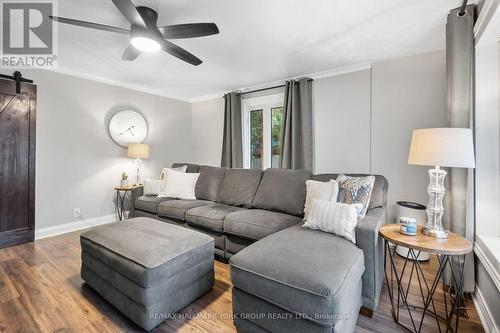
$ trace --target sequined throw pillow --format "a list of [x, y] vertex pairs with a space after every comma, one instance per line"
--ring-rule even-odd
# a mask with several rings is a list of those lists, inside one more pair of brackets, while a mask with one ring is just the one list
[[363, 218], [366, 214], [370, 201], [371, 195], [373, 188], [375, 180], [375, 176], [357, 177], [348, 176], [341, 174], [339, 174], [336, 180], [339, 186], [339, 191], [337, 199], [337, 202], [348, 204], [362, 204], [362, 209], [358, 213], [358, 217], [359, 219]]

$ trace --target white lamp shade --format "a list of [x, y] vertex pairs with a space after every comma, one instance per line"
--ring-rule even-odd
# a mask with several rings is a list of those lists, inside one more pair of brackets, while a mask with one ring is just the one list
[[474, 168], [475, 164], [473, 140], [472, 130], [465, 128], [429, 128], [427, 129], [415, 129], [413, 133], [408, 161], [408, 164], [415, 165], [467, 168]]
[[148, 159], [149, 157], [149, 145], [147, 144], [128, 144], [127, 156], [128, 158], [141, 159]]

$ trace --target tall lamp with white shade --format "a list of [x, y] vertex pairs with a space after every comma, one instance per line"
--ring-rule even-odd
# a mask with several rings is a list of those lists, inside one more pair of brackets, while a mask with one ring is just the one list
[[429, 196], [429, 200], [426, 211], [427, 213], [427, 223], [423, 229], [423, 233], [430, 236], [438, 238], [448, 238], [448, 232], [442, 227], [442, 218], [445, 210], [443, 204], [443, 199], [446, 191], [444, 183], [447, 172], [440, 167], [474, 168], [475, 164], [473, 140], [472, 130], [465, 128], [430, 128], [426, 129], [415, 129], [413, 133], [409, 155], [408, 164], [413, 165], [434, 166], [434, 169], [429, 170], [430, 181], [427, 191]]
[[150, 150], [149, 149], [149, 145], [147, 144], [133, 143], [135, 144], [128, 144], [127, 155], [128, 158], [132, 158], [136, 160], [136, 185], [140, 184], [141, 176], [141, 159], [148, 159], [149, 157]]

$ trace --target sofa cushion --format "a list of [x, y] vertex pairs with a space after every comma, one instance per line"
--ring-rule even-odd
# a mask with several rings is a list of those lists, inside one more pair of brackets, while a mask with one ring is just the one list
[[186, 172], [189, 173], [198, 173], [199, 167], [200, 166], [196, 164], [186, 163], [174, 163], [173, 165], [172, 163], [172, 168], [178, 168], [183, 166], [187, 166]]
[[193, 226], [199, 227], [218, 232], [223, 232], [223, 226], [224, 220], [227, 215], [240, 210], [245, 209], [238, 207], [221, 204], [214, 204], [216, 205], [204, 206], [191, 209], [186, 212], [186, 220], [188, 225]]
[[[368, 208], [368, 210], [375, 208], [381, 207], [385, 206], [387, 202], [387, 198], [388, 184], [387, 179], [383, 176], [379, 175], [375, 175], [375, 182], [372, 190], [370, 202]], [[338, 174], [319, 174], [311, 177], [311, 179], [325, 182], [331, 180], [331, 179], [336, 180]], [[369, 176], [369, 174], [346, 174], [347, 176], [358, 177]]]
[[294, 215], [302, 215], [306, 197], [306, 182], [312, 175], [311, 171], [301, 170], [275, 169], [266, 169], [256, 194], [252, 203], [252, 207], [261, 209], [277, 211]]
[[200, 166], [198, 171], [200, 174], [198, 180], [196, 184], [195, 193], [197, 199], [213, 201], [217, 201], [217, 195], [220, 189], [226, 170], [226, 168], [220, 167], [204, 166]]
[[230, 256], [235, 254], [242, 250], [246, 247], [254, 243], [256, 241], [243, 238], [241, 237], [228, 234], [225, 234], [226, 238], [225, 242], [226, 250], [226, 258], [230, 259]]
[[213, 205], [214, 202], [202, 200], [174, 200], [170, 201], [165, 201], [158, 205], [158, 215], [161, 217], [165, 217], [172, 218], [184, 221], [185, 219], [186, 211], [193, 208], [201, 206], [209, 205]]
[[264, 210], [256, 209], [248, 209], [228, 214], [224, 222], [224, 232], [230, 234], [246, 238], [252, 240], [259, 240], [269, 235], [301, 222], [301, 218], [292, 215]]
[[[223, 258], [224, 256], [225, 242], [225, 238], [224, 234], [208, 230], [204, 228], [199, 228], [195, 226], [189, 225], [186, 223], [184, 226], [189, 229], [204, 233], [205, 234], [211, 236], [214, 240], [215, 244], [216, 254], [221, 254]], [[216, 250], [221, 250], [217, 253], [218, 251]]]
[[151, 213], [156, 214], [157, 212], [157, 208], [158, 204], [165, 201], [170, 201], [175, 200], [177, 199], [166, 197], [162, 197], [160, 198], [155, 195], [144, 195], [137, 197], [135, 200], [135, 209], [142, 210]]
[[339, 313], [342, 308], [342, 302], [346, 302], [346, 296], [344, 292], [359, 286], [364, 269], [363, 252], [352, 243], [340, 237], [319, 231], [303, 229], [299, 224], [269, 236], [247, 247], [230, 258], [231, 279], [234, 287], [244, 291], [290, 311], [307, 315], [312, 318], [319, 318], [319, 322], [330, 325], [335, 323], [338, 318], [333, 318], [332, 314]]
[[218, 201], [230, 205], [237, 206], [250, 207], [250, 206], [261, 181], [262, 171], [255, 169], [227, 169], [225, 175], [221, 188], [218, 194]]

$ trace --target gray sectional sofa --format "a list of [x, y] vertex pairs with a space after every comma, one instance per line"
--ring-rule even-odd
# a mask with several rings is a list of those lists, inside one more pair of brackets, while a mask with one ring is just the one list
[[[270, 169], [265, 170], [231, 169], [182, 163], [174, 163], [173, 168], [187, 164], [187, 172], [200, 172], [196, 188], [196, 200], [183, 200], [136, 194], [133, 216], [151, 217], [166, 222], [200, 231], [213, 237], [215, 241], [215, 255], [224, 260], [230, 260], [233, 289], [233, 309], [236, 316], [234, 322], [240, 331], [312, 331], [325, 332], [353, 330], [360, 306], [371, 312], [377, 307], [383, 279], [383, 245], [378, 233], [379, 227], [386, 222], [386, 205], [388, 185], [386, 178], [377, 175], [367, 215], [358, 224], [356, 232], [357, 245], [340, 237], [319, 231], [303, 229], [301, 225], [306, 194], [305, 182], [309, 179], [328, 181], [336, 178], [337, 174], [325, 174], [313, 175], [310, 171], [300, 170]], [[237, 315], [254, 311], [260, 312], [300, 314], [300, 320], [271, 320], [264, 318], [247, 318]], [[330, 317], [332, 313], [349, 313], [356, 316], [349, 321]]]

